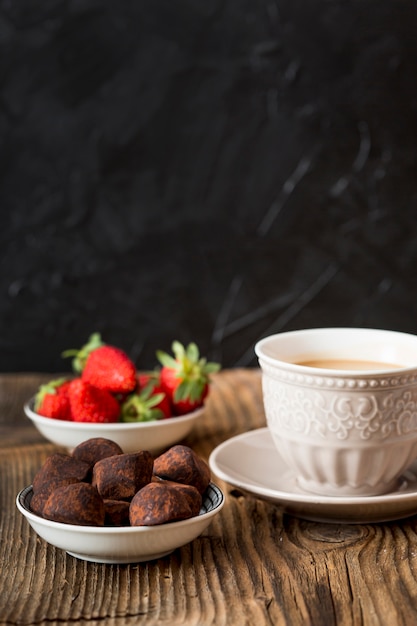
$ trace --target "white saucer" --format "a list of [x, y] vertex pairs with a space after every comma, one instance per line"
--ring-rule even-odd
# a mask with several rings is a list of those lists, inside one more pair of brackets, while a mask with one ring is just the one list
[[209, 458], [210, 469], [221, 479], [247, 493], [282, 506], [285, 512], [298, 517], [313, 521], [343, 523], [370, 523], [392, 521], [417, 514], [417, 461], [403, 474], [395, 492], [377, 496], [338, 497], [315, 495], [302, 490], [298, 485], [296, 479], [275, 448], [272, 438], [267, 428], [261, 428], [234, 437], [224, 442], [214, 449]]

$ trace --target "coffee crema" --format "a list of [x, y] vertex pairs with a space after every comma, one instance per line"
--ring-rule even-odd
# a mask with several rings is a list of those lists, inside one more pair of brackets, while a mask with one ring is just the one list
[[320, 358], [307, 360], [297, 361], [294, 364], [315, 368], [341, 370], [363, 370], [361, 371], [370, 370], [384, 370], [399, 369], [405, 367], [404, 365], [381, 362], [381, 361], [354, 360], [342, 359], [321, 359]]

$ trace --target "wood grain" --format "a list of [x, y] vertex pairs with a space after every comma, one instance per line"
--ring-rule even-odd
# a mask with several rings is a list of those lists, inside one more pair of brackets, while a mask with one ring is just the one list
[[[40, 540], [14, 506], [17, 491], [29, 483], [42, 462], [57, 447], [45, 442], [27, 426], [21, 416], [21, 404], [39, 375], [8, 375], [0, 378], [1, 406], [10, 410], [2, 415], [2, 428], [13, 430], [0, 452], [0, 625], [103, 624], [114, 626], [140, 624], [247, 626], [334, 626], [347, 625], [382, 626], [411, 625], [417, 623], [417, 517], [381, 525], [352, 525], [313, 523], [284, 515], [279, 507], [242, 494], [222, 481], [215, 479], [226, 493], [227, 501], [221, 513], [199, 538], [164, 558], [149, 563], [116, 566], [88, 563], [74, 558]], [[236, 434], [265, 424], [258, 370], [225, 370], [216, 376], [205, 417], [186, 441], [205, 458], [222, 441]], [[23, 433], [23, 443], [18, 443], [20, 429]]]

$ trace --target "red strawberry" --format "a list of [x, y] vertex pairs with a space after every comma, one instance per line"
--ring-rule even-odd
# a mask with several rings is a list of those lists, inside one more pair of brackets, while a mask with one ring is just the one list
[[136, 367], [125, 352], [116, 347], [104, 344], [99, 333], [94, 333], [90, 338], [87, 344], [79, 350], [68, 350], [63, 353], [63, 356], [73, 356], [73, 369], [82, 376], [83, 380], [98, 388], [105, 389], [115, 394], [124, 394], [132, 392], [135, 388], [137, 384], [136, 375]]
[[120, 406], [117, 400], [109, 391], [96, 387], [85, 381], [81, 378], [77, 378], [71, 382], [68, 393], [73, 421], [78, 422], [111, 423], [119, 421], [120, 411]]
[[162, 388], [168, 396], [174, 409], [175, 414], [184, 414], [194, 410], [203, 405], [205, 399], [209, 391], [210, 375], [215, 372], [219, 371], [220, 367], [218, 363], [209, 362], [204, 358], [200, 358], [199, 349], [195, 343], [191, 343], [185, 348], [179, 341], [174, 341], [172, 345], [173, 357], [162, 351], [157, 351], [157, 356], [163, 367], [160, 373], [160, 381]]
[[63, 420], [71, 420], [71, 413], [70, 404], [67, 392], [70, 382], [64, 378], [61, 378], [41, 385], [35, 397], [35, 401], [34, 410], [40, 415], [51, 418]]
[[118, 348], [111, 346], [103, 346], [96, 349], [88, 356], [82, 375], [82, 379], [97, 387], [108, 390], [113, 393], [127, 393], [133, 391], [137, 385], [136, 374], [136, 369], [134, 364], [129, 358], [125, 352]]

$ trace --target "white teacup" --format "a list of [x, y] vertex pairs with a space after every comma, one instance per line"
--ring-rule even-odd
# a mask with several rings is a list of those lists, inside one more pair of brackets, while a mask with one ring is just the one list
[[321, 328], [280, 333], [262, 339], [254, 346], [262, 372], [263, 397], [267, 423], [277, 449], [288, 466], [297, 477], [300, 486], [307, 491], [330, 496], [365, 496], [382, 494], [394, 490], [401, 475], [417, 456], [417, 336], [400, 332], [357, 328]]

